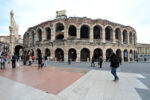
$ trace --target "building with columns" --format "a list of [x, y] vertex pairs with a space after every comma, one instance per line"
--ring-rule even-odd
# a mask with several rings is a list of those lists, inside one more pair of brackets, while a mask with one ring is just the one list
[[137, 43], [137, 53], [139, 61], [144, 61], [144, 57], [145, 58], [150, 61], [150, 44], [147, 44]]
[[68, 59], [79, 62], [82, 61], [87, 61], [89, 60], [94, 56], [97, 60], [101, 55], [106, 62], [109, 58], [111, 53], [114, 52], [120, 57], [121, 57], [123, 61], [134, 61], [136, 52], [137, 37], [135, 29], [130, 26], [127, 26], [112, 22], [107, 20], [99, 19], [94, 19], [83, 17], [71, 17], [67, 18], [67, 17], [62, 16], [61, 18], [59, 14], [59, 18], [41, 23], [32, 27], [28, 28], [23, 37], [23, 41], [24, 51], [26, 53], [30, 53], [35, 56], [42, 55], [42, 56], [47, 55], [52, 59], [58, 61], [68, 61]]

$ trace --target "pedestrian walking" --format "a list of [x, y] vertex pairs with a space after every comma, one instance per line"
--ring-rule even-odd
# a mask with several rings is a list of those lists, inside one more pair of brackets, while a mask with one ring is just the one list
[[16, 67], [16, 56], [14, 54], [12, 57], [12, 69], [15, 69]]
[[0, 58], [1, 70], [4, 69], [5, 69], [5, 61], [6, 61], [4, 56], [2, 55]]
[[39, 55], [37, 61], [38, 59], [38, 67], [39, 69], [43, 67], [42, 57], [43, 56]]
[[99, 58], [99, 65], [101, 69], [102, 67], [103, 59], [101, 55]]
[[44, 66], [47, 67], [47, 64], [48, 58], [46, 54], [44, 57]]
[[32, 58], [30, 54], [29, 57], [29, 65], [28, 63], [29, 67], [32, 63]]
[[111, 72], [114, 77], [114, 81], [118, 81], [119, 79], [119, 77], [117, 75], [117, 69], [119, 66], [119, 60], [118, 56], [114, 53], [111, 54], [110, 62]]
[[95, 59], [93, 55], [91, 63], [91, 67], [95, 67]]

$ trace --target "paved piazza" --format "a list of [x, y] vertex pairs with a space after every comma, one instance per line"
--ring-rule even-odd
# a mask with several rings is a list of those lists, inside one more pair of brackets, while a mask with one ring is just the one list
[[118, 74], [120, 78], [121, 79], [117, 82], [112, 81], [113, 77], [110, 72], [109, 63], [105, 63], [103, 64], [103, 68], [101, 70], [96, 64], [96, 67], [92, 68], [90, 67], [90, 63], [83, 63], [85, 62], [80, 63], [74, 62], [69, 65], [67, 63], [63, 62], [49, 62], [47, 67], [42, 68], [44, 69], [38, 69], [36, 64], [32, 64], [32, 66], [22, 66], [22, 65], [13, 70], [11, 69], [10, 65], [7, 65], [6, 69], [2, 71], [0, 69], [0, 100], [134, 100], [150, 100], [150, 63], [123, 63], [120, 68]]

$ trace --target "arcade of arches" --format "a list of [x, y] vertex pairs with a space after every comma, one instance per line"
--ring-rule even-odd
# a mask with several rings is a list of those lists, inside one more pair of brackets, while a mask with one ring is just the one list
[[136, 53], [136, 44], [137, 38], [135, 29], [129, 26], [122, 25], [105, 20], [99, 19], [94, 19], [75, 17], [76, 18], [72, 17], [71, 18], [61, 19], [57, 20], [47, 21], [37, 25], [36, 27], [34, 26], [28, 29], [25, 33], [23, 37], [25, 51], [31, 50], [33, 55], [35, 56], [42, 55], [42, 56], [46, 55], [53, 60], [60, 61], [68, 61], [69, 58], [73, 61], [90, 61], [93, 56], [97, 61], [101, 55], [102, 56], [104, 60], [109, 61], [110, 55], [113, 52], [117, 54], [118, 56], [122, 58], [122, 61], [134, 61]]
[[42, 50], [38, 48], [38, 49], [34, 51], [33, 49], [31, 50], [29, 50], [32, 55], [32, 56], [36, 56], [37, 57], [39, 55], [45, 56], [46, 54], [49, 58], [53, 57], [52, 58], [54, 57], [56, 61], [68, 61], [68, 59], [71, 59], [73, 61], [78, 61], [76, 62], [85, 61], [90, 61], [93, 55], [97, 62], [100, 56], [102, 56], [105, 61], [109, 61], [110, 56], [112, 52], [116, 53], [118, 57], [121, 57], [122, 59], [122, 61], [133, 61], [135, 59], [135, 55], [136, 51], [134, 50], [129, 50], [129, 51], [126, 49], [123, 50], [119, 49], [114, 50], [110, 48], [106, 49], [107, 50], [103, 50], [100, 48], [96, 48], [93, 50], [88, 49], [90, 48], [83, 48], [79, 51], [74, 48], [70, 48], [68, 51], [64, 49], [60, 48], [58, 48], [54, 51], [52, 51], [48, 48], [45, 49], [44, 52], [40, 51]]

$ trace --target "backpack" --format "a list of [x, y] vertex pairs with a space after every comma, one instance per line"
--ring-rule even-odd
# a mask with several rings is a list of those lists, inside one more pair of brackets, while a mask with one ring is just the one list
[[113, 59], [113, 67], [117, 68], [118, 66], [119, 68], [119, 59], [116, 55], [115, 57], [113, 57], [112, 61]]

